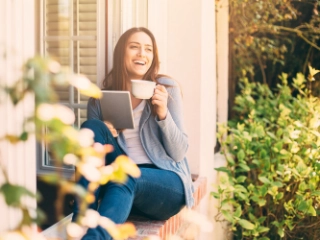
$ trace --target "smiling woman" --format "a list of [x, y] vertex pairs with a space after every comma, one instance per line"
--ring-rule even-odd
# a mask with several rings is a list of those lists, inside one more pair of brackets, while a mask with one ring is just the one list
[[[159, 66], [159, 60], [156, 42], [152, 33], [147, 28], [132, 28], [125, 32], [120, 38], [115, 48], [112, 68], [103, 84], [107, 90], [126, 91], [131, 92], [131, 79], [143, 79], [157, 84], [150, 99], [140, 99], [130, 94], [135, 124], [134, 129], [117, 129], [119, 133], [112, 133], [113, 127], [103, 121], [101, 111], [103, 107], [98, 99], [90, 98], [87, 106], [88, 120], [82, 124], [82, 128], [92, 129], [95, 142], [112, 145], [114, 150], [105, 157], [106, 165], [112, 164], [118, 156], [126, 155], [142, 170], [139, 178], [130, 177], [125, 184], [119, 184], [112, 182], [100, 186], [96, 192], [95, 202], [90, 206], [101, 215], [110, 219], [117, 224], [125, 222], [131, 211], [152, 219], [161, 220], [168, 219], [179, 212], [184, 206], [192, 207], [194, 202], [192, 181], [187, 159], [185, 155], [188, 148], [188, 140], [183, 128], [182, 101], [179, 85], [173, 80], [158, 74]], [[83, 239], [111, 239], [109, 233], [100, 226], [89, 229]], [[81, 217], [77, 201], [74, 208], [73, 221], [81, 221]], [[82, 177], [78, 183], [84, 187], [88, 187], [88, 178]]]

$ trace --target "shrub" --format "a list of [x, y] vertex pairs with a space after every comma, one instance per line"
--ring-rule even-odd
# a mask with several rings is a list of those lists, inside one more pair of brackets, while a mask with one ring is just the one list
[[259, 239], [263, 240], [272, 239], [319, 239], [320, 235], [320, 188], [319, 184], [320, 174], [320, 135], [319, 131], [320, 121], [320, 99], [311, 95], [310, 85], [318, 71], [309, 66], [310, 75], [306, 78], [303, 74], [298, 73], [289, 87], [286, 73], [279, 76], [282, 83], [277, 85], [277, 89], [273, 91], [266, 85], [258, 83], [250, 83], [245, 76], [240, 81], [241, 94], [236, 97], [235, 104], [236, 117], [225, 126], [220, 125], [218, 137], [221, 144], [221, 150], [227, 160], [227, 166], [216, 169], [222, 172], [217, 192], [212, 192], [212, 196], [219, 199], [219, 214], [215, 217], [219, 220], [225, 219], [229, 222], [235, 239]]

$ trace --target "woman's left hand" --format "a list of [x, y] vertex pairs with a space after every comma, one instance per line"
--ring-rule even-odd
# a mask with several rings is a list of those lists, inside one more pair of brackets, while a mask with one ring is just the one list
[[154, 106], [155, 111], [159, 120], [164, 120], [166, 117], [168, 109], [167, 107], [168, 93], [166, 89], [163, 85], [157, 85], [155, 89], [153, 97], [152, 96], [151, 101]]

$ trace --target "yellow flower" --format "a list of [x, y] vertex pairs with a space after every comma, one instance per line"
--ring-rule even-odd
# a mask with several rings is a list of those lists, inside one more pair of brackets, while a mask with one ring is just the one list
[[78, 89], [79, 89], [80, 93], [85, 94], [83, 95], [90, 96], [96, 98], [101, 98], [102, 94], [102, 93], [99, 87], [91, 82], [88, 78], [83, 75], [74, 75], [72, 76], [71, 76], [69, 81], [71, 85], [72, 85]]
[[311, 82], [312, 81], [316, 80], [314, 79], [314, 75], [315, 75], [320, 72], [320, 70], [317, 70], [309, 65], [308, 68], [309, 66], [309, 73], [311, 78]]
[[120, 168], [126, 173], [136, 178], [140, 177], [141, 173], [140, 170], [135, 163], [135, 162], [126, 156], [125, 155], [121, 155], [115, 159], [115, 164], [119, 165], [119, 169]]

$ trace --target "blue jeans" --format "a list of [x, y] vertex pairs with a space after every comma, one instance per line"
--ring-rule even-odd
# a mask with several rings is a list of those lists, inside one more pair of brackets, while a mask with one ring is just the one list
[[[165, 220], [176, 214], [182, 209], [185, 204], [185, 199], [184, 188], [181, 179], [176, 173], [169, 171], [160, 169], [153, 165], [148, 166], [140, 165], [141, 177], [137, 178], [128, 177], [127, 183], [121, 184], [109, 182], [105, 185], [100, 186], [95, 193], [96, 197], [96, 202], [89, 207], [97, 210], [101, 215], [109, 218], [117, 224], [124, 223], [127, 219], [131, 211], [137, 212], [140, 214], [155, 220]], [[81, 128], [89, 128], [95, 133], [95, 141], [104, 144], [112, 144], [114, 147], [114, 151], [106, 156], [106, 164], [112, 163], [116, 157], [124, 153], [120, 148], [116, 140], [112, 135], [109, 130], [103, 122], [98, 120], [88, 120], [82, 124]], [[89, 229], [86, 234], [82, 239], [85, 240], [102, 240], [111, 239], [110, 235], [102, 227], [98, 226], [97, 228]], [[83, 177], [78, 181], [82, 186], [87, 187], [88, 181]], [[78, 211], [78, 207], [76, 203], [74, 206], [74, 221]], [[98, 197], [100, 200], [99, 206], [97, 201]]]

